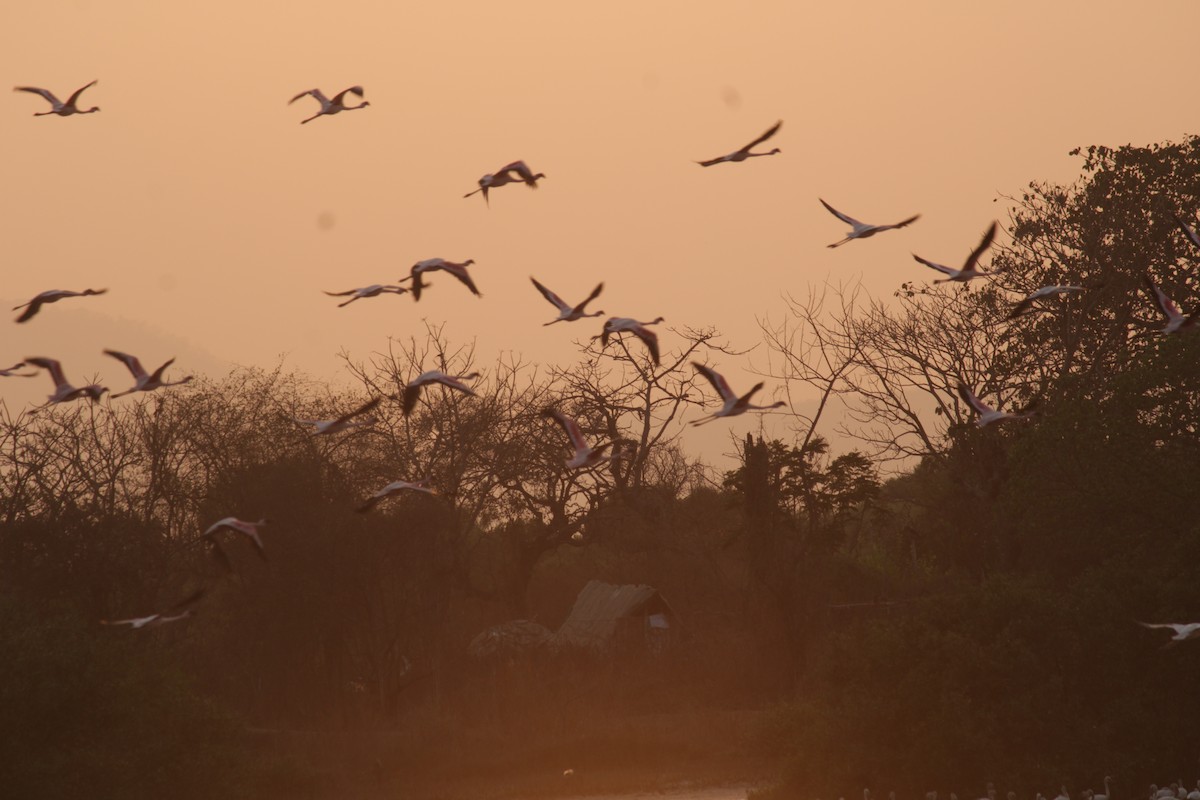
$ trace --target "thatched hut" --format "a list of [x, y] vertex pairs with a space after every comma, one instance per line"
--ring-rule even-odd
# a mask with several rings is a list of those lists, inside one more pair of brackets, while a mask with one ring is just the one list
[[593, 580], [582, 589], [569, 615], [554, 635], [554, 645], [559, 648], [576, 648], [597, 651], [658, 654], [666, 651], [678, 636], [678, 619], [671, 607], [654, 587], [643, 585], [615, 585]]

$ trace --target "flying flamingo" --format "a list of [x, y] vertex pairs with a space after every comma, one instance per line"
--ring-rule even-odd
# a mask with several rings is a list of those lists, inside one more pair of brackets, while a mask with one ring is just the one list
[[913, 253], [914, 260], [946, 275], [949, 277], [934, 280], [934, 283], [955, 281], [964, 283], [987, 274], [977, 268], [977, 262], [987, 248], [991, 246], [999, 224], [994, 221], [984, 234], [980, 242], [967, 258], [962, 269], [957, 270], [937, 263], [931, 262]]
[[94, 290], [89, 288], [79, 292], [64, 290], [48, 290], [40, 293], [27, 303], [13, 308], [13, 312], [22, 308], [26, 309], [15, 321], [19, 323], [26, 322], [37, 314], [43, 305], [56, 302], [62, 299], [72, 297], [79, 297], [106, 294], [107, 289]]
[[98, 402], [102, 394], [109, 389], [98, 384], [93, 384], [77, 388], [71, 385], [65, 378], [60, 362], [54, 359], [42, 357], [25, 357], [25, 363], [48, 370], [55, 385], [55, 391], [49, 397], [46, 403], [30, 412], [34, 415], [40, 410], [51, 405], [80, 399], [86, 397], [91, 399], [93, 403]]
[[423, 289], [429, 285], [422, 282], [422, 274], [439, 270], [446, 271], [462, 283], [477, 297], [481, 296], [466, 268], [475, 263], [472, 258], [460, 263], [452, 262], [442, 258], [430, 258], [415, 263], [411, 268], [409, 276], [399, 280], [412, 280], [412, 292], [414, 296], [414, 301], [419, 301]]
[[610, 335], [628, 332], [633, 334], [643, 341], [650, 353], [654, 365], [659, 367], [659, 347], [656, 333], [650, 330], [646, 326], [660, 323], [664, 321], [663, 316], [649, 322], [640, 322], [631, 318], [610, 317], [605, 323], [600, 337], [602, 348], [607, 346]]
[[1171, 640], [1167, 642], [1163, 649], [1171, 648], [1180, 643], [1195, 638], [1200, 638], [1200, 623], [1176, 623], [1156, 624], [1140, 622], [1138, 624], [1150, 629], [1171, 629], [1174, 633]]
[[428, 478], [412, 482], [404, 481], [391, 482], [375, 493], [355, 510], [361, 514], [369, 511], [385, 498], [406, 491], [421, 492], [432, 495], [437, 495], [436, 491], [430, 487]]
[[1008, 419], [1018, 419], [1030, 417], [1037, 412], [1032, 405], [1026, 407], [1025, 411], [1013, 413], [997, 411], [983, 402], [964, 384], [959, 384], [958, 393], [963, 400], [980, 415], [975, 424], [981, 428], [992, 423]]
[[1184, 316], [1176, 304], [1157, 287], [1150, 276], [1146, 274], [1145, 281], [1158, 307], [1167, 320], [1166, 326], [1161, 329], [1162, 333], [1170, 335], [1187, 331], [1192, 329], [1200, 317], [1200, 311], [1194, 312], [1190, 315]]
[[260, 557], [265, 561], [267, 560], [266, 552], [258, 532], [259, 528], [269, 524], [271, 520], [264, 518], [254, 522], [243, 521], [235, 517], [225, 517], [213, 523], [200, 537], [208, 540], [212, 548], [212, 554], [229, 573], [234, 571], [231, 563], [221, 547], [217, 538], [217, 534], [224, 530], [228, 530], [243, 534], [250, 539]]
[[293, 418], [294, 422], [314, 426], [314, 435], [330, 435], [357, 427], [373, 424], [376, 420], [372, 415], [358, 421], [351, 421], [356, 417], [367, 413], [375, 408], [381, 401], [381, 397], [375, 397], [358, 408], [333, 420], [320, 420]]
[[157, 627], [168, 623], [185, 619], [192, 616], [191, 606], [195, 605], [205, 594], [205, 589], [200, 589], [165, 611], [143, 617], [110, 621], [101, 619], [100, 624], [108, 626], [128, 625], [132, 630]]
[[127, 391], [111, 395], [113, 399], [137, 392], [147, 392], [166, 387], [185, 384], [193, 380], [193, 376], [189, 376], [177, 381], [162, 381], [162, 373], [176, 360], [173, 358], [160, 365], [153, 373], [148, 374], [136, 357], [118, 351], [106, 349], [102, 352], [124, 363], [135, 379], [135, 386]]
[[14, 91], [26, 92], [38, 94], [50, 103], [53, 108], [49, 111], [35, 113], [34, 116], [40, 116], [53, 114], [61, 116], [68, 116], [76, 114], [88, 114], [100, 111], [99, 106], [84, 110], [79, 109], [76, 105], [78, 99], [83, 91], [95, 85], [98, 81], [95, 80], [78, 89], [69, 97], [66, 103], [61, 102], [54, 94], [47, 90], [34, 87], [20, 86], [14, 87]]
[[509, 164], [492, 174], [486, 174], [478, 180], [479, 188], [462, 196], [466, 198], [482, 191], [486, 204], [490, 206], [488, 191], [510, 183], [523, 182], [531, 188], [537, 189], [537, 180], [547, 177], [542, 173], [533, 174], [529, 167], [521, 160]]
[[1007, 318], [1012, 319], [1032, 313], [1031, 309], [1035, 301], [1042, 298], [1060, 294], [1086, 291], [1085, 287], [1070, 285], [1053, 285], [1040, 287], [1017, 303]]
[[403, 415], [408, 416], [415, 406], [419, 398], [423, 386], [433, 383], [437, 383], [475, 397], [475, 392], [462, 381], [475, 379], [479, 377], [479, 373], [475, 372], [459, 376], [450, 376], [440, 371], [435, 370], [425, 372], [409, 382], [405, 388], [402, 399]]
[[342, 297], [350, 296], [350, 299], [338, 304], [339, 308], [344, 307], [359, 299], [374, 297], [384, 293], [402, 294], [408, 292], [406, 288], [398, 286], [373, 284], [365, 287], [361, 287], [342, 292], [335, 292], [323, 291], [327, 296]]
[[695, 162], [703, 167], [707, 167], [724, 162], [740, 162], [752, 157], [770, 156], [782, 152], [777, 147], [768, 152], [758, 153], [751, 153], [750, 150], [757, 145], [766, 141], [776, 134], [783, 122], [779, 121], [759, 137], [733, 153], [705, 161]]
[[589, 446], [576, 421], [566, 416], [556, 409], [548, 408], [541, 412], [541, 416], [555, 420], [562, 428], [568, 437], [574, 450], [572, 457], [565, 462], [565, 466], [569, 469], [591, 468], [609, 458], [603, 453], [613, 443], [607, 442], [595, 448]]
[[855, 239], [868, 238], [880, 232], [895, 229], [899, 229], [907, 226], [919, 219], [919, 213], [896, 224], [884, 225], [872, 225], [863, 223], [838, 211], [822, 199], [818, 198], [823, 206], [832, 214], [844, 222], [852, 226], [852, 230], [848, 232], [845, 238], [835, 243], [828, 245], [829, 248], [835, 248]]
[[604, 287], [603, 283], [598, 284], [588, 297], [575, 306], [571, 306], [562, 300], [558, 295], [547, 288], [531, 276], [532, 283], [544, 297], [548, 301], [559, 310], [559, 316], [555, 319], [542, 325], [546, 326], [564, 321], [574, 321], [587, 317], [603, 316], [604, 312], [598, 311], [591, 313], [584, 313], [585, 307], [600, 294]]
[[736, 416], [749, 411], [764, 411], [780, 407], [786, 406], [785, 401], [778, 401], [768, 406], [758, 406], [751, 404], [751, 397], [765, 386], [762, 382], [758, 383], [745, 394], [740, 397], [734, 393], [723, 376], [707, 366], [693, 361], [691, 365], [707, 379], [722, 398], [723, 404], [722, 408], [705, 418], [691, 422], [693, 426], [701, 425], [719, 418]]
[[353, 106], [346, 105], [344, 99], [347, 94], [351, 93], [361, 98], [364, 94], [363, 88], [359, 86], [353, 86], [335, 95], [331, 101], [318, 89], [312, 89], [299, 93], [289, 101], [289, 105], [306, 96], [310, 95], [320, 103], [321, 109], [314, 115], [300, 122], [304, 124], [324, 115], [334, 115], [343, 111], [355, 110], [367, 107], [371, 104], [364, 100], [361, 104]]

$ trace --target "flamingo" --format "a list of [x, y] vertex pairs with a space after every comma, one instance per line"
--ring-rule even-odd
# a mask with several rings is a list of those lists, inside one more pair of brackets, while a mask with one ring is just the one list
[[1196, 638], [1200, 638], [1200, 623], [1176, 623], [1156, 624], [1140, 622], [1138, 624], [1149, 629], [1167, 629], [1172, 630], [1174, 634], [1171, 639], [1167, 642], [1163, 649], [1171, 648], [1181, 642]]
[[1070, 800], [1069, 794], [1065, 785], [1060, 787], [1060, 794], [1053, 800]]
[[958, 393], [963, 400], [980, 415], [975, 424], [981, 428], [992, 423], [1008, 419], [1017, 419], [1026, 418], [1036, 413], [1032, 405], [1026, 407], [1024, 411], [1015, 413], [1003, 412], [994, 409], [983, 402], [964, 384], [959, 384]]
[[758, 406], [751, 404], [750, 400], [754, 394], [761, 390], [764, 385], [761, 381], [753, 387], [745, 394], [740, 397], [734, 393], [723, 376], [707, 366], [697, 362], [692, 362], [692, 366], [708, 380], [720, 396], [723, 402], [722, 408], [705, 418], [691, 422], [692, 426], [698, 426], [722, 417], [730, 417], [739, 415], [752, 410], [759, 410], [763, 411], [786, 406], [785, 401], [778, 401], [768, 406]]
[[1200, 248], [1200, 235], [1194, 226], [1190, 224], [1180, 215], [1176, 213], [1172, 215], [1186, 237], [1195, 247]]
[[1086, 291], [1085, 287], [1070, 285], [1051, 285], [1041, 287], [1028, 295], [1016, 304], [1008, 316], [1009, 320], [1032, 313], [1031, 308], [1036, 300], [1046, 297], [1061, 294]]
[[228, 530], [243, 534], [250, 539], [260, 557], [265, 561], [267, 560], [266, 552], [257, 529], [271, 523], [270, 519], [264, 518], [254, 522], [244, 521], [232, 516], [221, 519], [209, 526], [200, 537], [208, 540], [212, 548], [212, 554], [224, 567], [229, 572], [233, 571], [232, 565], [222, 549], [216, 535], [223, 530]]
[[382, 500], [392, 495], [407, 491], [421, 492], [431, 495], [437, 495], [436, 491], [428, 485], [429, 479], [422, 479], [414, 482], [402, 481], [395, 481], [388, 484], [375, 493], [355, 510], [361, 514], [369, 511]]
[[423, 283], [421, 277], [425, 273], [441, 270], [449, 273], [466, 286], [476, 297], [482, 297], [467, 271], [467, 267], [475, 263], [473, 259], [468, 259], [464, 262], [458, 263], [448, 261], [442, 258], [430, 258], [415, 263], [411, 268], [409, 277], [399, 280], [412, 280], [412, 291], [415, 301], [419, 301], [422, 289], [429, 285]]
[[631, 318], [610, 317], [605, 323], [600, 337], [602, 348], [607, 346], [610, 335], [627, 332], [633, 334], [643, 341], [650, 353], [654, 365], [659, 367], [659, 347], [656, 333], [644, 326], [662, 323], [665, 319], [661, 316], [650, 322], [640, 322]]
[[323, 291], [327, 296], [342, 297], [350, 296], [350, 299], [338, 304], [339, 309], [359, 299], [374, 297], [384, 293], [402, 294], [408, 292], [406, 288], [398, 286], [373, 284], [365, 287], [357, 288], [342, 292], [335, 292]]
[[828, 245], [829, 248], [835, 248], [855, 239], [868, 238], [882, 231], [904, 228], [919, 219], [920, 215], [915, 215], [896, 224], [884, 225], [872, 225], [863, 223], [836, 210], [824, 200], [819, 198], [823, 206], [832, 214], [844, 222], [852, 226], [852, 230], [848, 232], [845, 238], [835, 243]]
[[86, 397], [91, 399], [94, 403], [98, 402], [102, 394], [109, 389], [98, 384], [93, 384], [77, 388], [71, 385], [65, 378], [60, 362], [54, 359], [42, 357], [26, 357], [24, 363], [48, 370], [55, 385], [55, 391], [48, 398], [46, 403], [30, 412], [35, 413], [41, 409], [55, 404], [77, 400]]
[[324, 115], [334, 115], [343, 111], [356, 110], [367, 107], [371, 104], [365, 100], [357, 106], [347, 106], [344, 99], [347, 94], [351, 93], [361, 98], [365, 95], [362, 86], [353, 86], [335, 95], [331, 101], [318, 89], [312, 89], [299, 93], [289, 101], [289, 105], [306, 96], [310, 95], [320, 103], [321, 108], [315, 115], [301, 121], [302, 125]]
[[461, 381], [476, 379], [480, 373], [475, 372], [459, 376], [450, 376], [440, 371], [434, 370], [425, 372], [409, 382], [405, 387], [402, 399], [403, 412], [405, 416], [409, 415], [417, 403], [423, 386], [433, 383], [437, 383], [475, 397], [475, 391]]
[[0, 369], [0, 377], [35, 377], [37, 373], [36, 372], [26, 373], [18, 373], [17, 370], [26, 365], [26, 362], [21, 361], [9, 368], [4, 369]]
[[365, 414], [373, 409], [380, 403], [382, 398], [376, 397], [356, 409], [332, 420], [321, 420], [293, 418], [295, 422], [315, 427], [314, 435], [330, 435], [357, 427], [373, 424], [376, 420], [372, 415], [358, 421], [352, 421], [355, 417]]
[[133, 630], [157, 627], [164, 624], [185, 619], [192, 616], [191, 606], [195, 605], [205, 594], [205, 589], [200, 589], [195, 592], [165, 611], [143, 617], [110, 621], [101, 619], [100, 625], [112, 626], [127, 625]]
[[544, 298], [559, 310], [559, 316], [555, 319], [542, 325], [546, 326], [564, 321], [575, 321], [582, 318], [602, 316], [605, 312], [599, 311], [591, 313], [584, 313], [585, 307], [600, 294], [604, 287], [603, 283], [598, 284], [587, 298], [575, 306], [570, 306], [555, 293], [547, 288], [531, 276], [531, 281]]
[[1110, 776], [1105, 776], [1103, 780], [1104, 790], [1104, 794], [1099, 795], [1092, 793], [1090, 795], [1090, 800], [1109, 800], [1111, 796], [1111, 792], [1110, 785], [1112, 780]]
[[780, 153], [782, 151], [777, 147], [768, 152], [758, 153], [750, 153], [752, 148], [766, 141], [776, 134], [782, 125], [781, 120], [756, 139], [733, 153], [705, 161], [695, 162], [703, 167], [707, 167], [724, 162], [740, 162], [752, 157], [768, 156]]
[[53, 108], [49, 111], [37, 112], [33, 116], [40, 116], [53, 114], [61, 116], [68, 116], [76, 114], [88, 114], [100, 111], [99, 106], [84, 110], [79, 109], [76, 105], [78, 99], [85, 90], [99, 82], [94, 80], [75, 91], [68, 99], [66, 103], [61, 102], [54, 94], [47, 90], [35, 87], [21, 86], [14, 87], [14, 91], [34, 93], [39, 95], [49, 102]]
[[608, 442], [594, 448], [589, 446], [576, 421], [566, 416], [556, 409], [548, 408], [541, 411], [541, 416], [552, 419], [560, 425], [568, 437], [575, 453], [565, 462], [565, 466], [569, 469], [591, 468], [609, 458], [603, 453], [612, 443]]
[[1187, 800], [1200, 800], [1200, 781], [1198, 781], [1196, 787], [1192, 791], [1187, 794]]
[[519, 181], [533, 189], [537, 189], [537, 180], [547, 177], [542, 173], [533, 174], [529, 167], [521, 160], [509, 164], [492, 174], [486, 174], [478, 180], [479, 188], [463, 195], [464, 199], [482, 191], [485, 204], [490, 206], [488, 190]]
[[106, 349], [102, 352], [124, 363], [135, 379], [135, 386], [127, 391], [111, 395], [113, 399], [137, 392], [147, 392], [166, 387], [185, 384], [193, 380], [193, 376], [187, 376], [177, 381], [162, 381], [162, 374], [176, 359], [171, 358], [160, 366], [152, 373], [148, 374], [136, 357], [114, 350]]
[[980, 242], [967, 258], [962, 269], [957, 270], [943, 265], [932, 262], [913, 254], [914, 260], [926, 266], [943, 273], [949, 277], [934, 280], [934, 283], [955, 281], [964, 283], [978, 277], [982, 277], [985, 273], [977, 268], [977, 262], [985, 250], [992, 244], [999, 224], [994, 221], [984, 234]]
[[1176, 304], [1157, 287], [1150, 276], [1146, 274], [1145, 281], [1158, 307], [1167, 320], [1166, 326], [1160, 331], [1167, 335], [1185, 332], [1192, 329], [1200, 317], [1200, 311], [1194, 312], [1190, 315], [1184, 316]]
[[56, 302], [64, 298], [88, 296], [105, 294], [108, 290], [104, 289], [97, 290], [88, 288], [80, 292], [65, 290], [48, 290], [40, 293], [27, 303], [13, 308], [13, 312], [23, 308], [27, 309], [15, 321], [19, 323], [24, 323], [36, 315], [43, 305]]

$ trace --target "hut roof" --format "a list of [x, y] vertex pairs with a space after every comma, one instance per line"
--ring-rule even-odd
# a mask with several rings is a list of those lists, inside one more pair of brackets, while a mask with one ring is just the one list
[[664, 613], [673, 617], [673, 612], [655, 588], [645, 585], [613, 585], [592, 579], [581, 591], [569, 615], [554, 636], [556, 644], [584, 647], [601, 648], [609, 643], [619, 619], [646, 613]]

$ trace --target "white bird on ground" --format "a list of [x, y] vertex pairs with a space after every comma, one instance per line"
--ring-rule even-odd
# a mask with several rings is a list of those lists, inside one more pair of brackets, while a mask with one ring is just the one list
[[542, 173], [533, 174], [524, 161], [519, 160], [509, 164], [492, 174], [486, 174], [478, 180], [479, 188], [463, 195], [464, 199], [482, 191], [486, 204], [490, 205], [488, 191], [510, 183], [523, 182], [531, 188], [536, 189], [538, 180], [547, 177]]
[[26, 365], [26, 362], [22, 361], [17, 363], [10, 368], [0, 369], [0, 377], [32, 377], [36, 376], [37, 372], [25, 373], [18, 373], [17, 370]]
[[1060, 794], [1053, 800], [1070, 800], [1069, 794], [1065, 785], [1060, 787]]
[[1156, 304], [1167, 320], [1166, 326], [1161, 329], [1162, 333], [1170, 335], [1187, 331], [1192, 329], [1200, 317], [1200, 311], [1194, 312], [1190, 315], [1184, 316], [1175, 303], [1155, 285], [1151, 276], [1145, 275], [1145, 282]]
[[76, 104], [82, 92], [99, 82], [94, 80], [78, 89], [71, 95], [65, 103], [61, 102], [54, 94], [47, 90], [35, 87], [21, 86], [14, 87], [14, 91], [38, 94], [50, 103], [53, 108], [49, 111], [35, 113], [34, 116], [52, 115], [67, 116], [78, 114], [87, 114], [100, 111], [99, 106], [84, 110], [79, 109]]
[[603, 316], [604, 311], [598, 311], [591, 313], [584, 313], [585, 307], [600, 294], [604, 287], [603, 283], [598, 284], [587, 298], [575, 306], [571, 306], [562, 300], [558, 295], [547, 288], [531, 276], [531, 281], [545, 299], [555, 306], [559, 311], [559, 317], [542, 325], [546, 326], [563, 321], [575, 321], [585, 317]]
[[46, 403], [30, 412], [31, 414], [51, 405], [81, 399], [85, 397], [91, 399], [93, 403], [98, 402], [102, 394], [109, 389], [98, 384], [92, 384], [77, 388], [70, 384], [65, 378], [60, 362], [54, 359], [42, 357], [25, 357], [25, 363], [48, 370], [55, 385], [55, 391], [48, 398]]
[[913, 253], [914, 260], [948, 276], [942, 279], [936, 279], [933, 283], [950, 282], [948, 281], [966, 282], [986, 274], [977, 268], [977, 264], [984, 251], [992, 244], [999, 224], [994, 221], [984, 234], [980, 242], [969, 255], [962, 268], [957, 270], [925, 259]]
[[385, 293], [403, 294], [410, 290], [401, 286], [375, 284], [364, 287], [357, 288], [342, 292], [334, 292], [324, 291], [325, 295], [336, 297], [350, 297], [350, 299], [338, 304], [339, 309], [359, 299], [375, 297]]
[[556, 409], [548, 408], [541, 412], [541, 416], [555, 420], [562, 428], [568, 437], [574, 450], [573, 456], [564, 463], [568, 469], [579, 469], [592, 467], [602, 462], [608, 458], [604, 452], [612, 443], [608, 442], [593, 448], [587, 442], [577, 423]]
[[391, 482], [375, 493], [355, 510], [361, 514], [369, 511], [382, 500], [393, 495], [406, 491], [422, 492], [431, 495], [437, 495], [436, 491], [430, 487], [428, 478], [412, 482], [404, 481]]
[[896, 224], [884, 225], [872, 225], [863, 223], [836, 210], [824, 200], [819, 198], [823, 206], [832, 214], [844, 222], [852, 226], [852, 230], [848, 232], [845, 238], [835, 243], [828, 245], [829, 248], [835, 248], [855, 239], [868, 238], [880, 232], [895, 229], [899, 229], [907, 226], [919, 219], [920, 215], [915, 215]]
[[166, 611], [149, 615], [144, 617], [116, 620], [101, 620], [100, 624], [108, 626], [128, 625], [132, 629], [151, 628], [188, 618], [192, 615], [191, 607], [205, 596], [205, 590], [201, 588]]
[[475, 372], [459, 376], [450, 376], [441, 371], [434, 370], [423, 373], [408, 383], [405, 387], [402, 400], [403, 415], [408, 416], [415, 407], [420, 395], [422, 387], [429, 384], [437, 383], [472, 396], [476, 394], [473, 389], [466, 385], [463, 381], [477, 379], [480, 373]]
[[266, 552], [259, 534], [258, 529], [270, 523], [270, 519], [264, 518], [254, 522], [244, 521], [234, 517], [225, 517], [214, 523], [202, 534], [201, 538], [208, 540], [212, 548], [212, 554], [225, 568], [229, 572], [233, 571], [232, 564], [222, 549], [217, 538], [217, 534], [224, 530], [232, 531], [243, 535], [250, 539], [260, 557], [265, 561], [267, 560]]
[[[1195, 788], [1187, 794], [1187, 800], [1200, 800], [1200, 781], [1198, 781], [1196, 788]], [[1106, 797], [1105, 800], [1109, 800]]]
[[766, 141], [776, 134], [782, 124], [781, 120], [753, 141], [733, 153], [705, 161], [695, 162], [705, 168], [716, 164], [728, 162], [740, 162], [752, 157], [768, 156], [780, 153], [782, 151], [777, 147], [768, 152], [758, 153], [750, 153], [752, 148]]
[[657, 334], [645, 326], [661, 323], [665, 320], [661, 316], [650, 322], [640, 322], [631, 318], [611, 317], [605, 322], [600, 336], [602, 348], [607, 346], [609, 338], [612, 334], [631, 333], [641, 339], [648, 349], [655, 366], [659, 366], [660, 361]]
[[1028, 295], [1016, 304], [1007, 319], [1014, 319], [1032, 313], [1032, 306], [1039, 299], [1060, 294], [1086, 291], [1085, 287], [1070, 285], [1052, 285], [1040, 287]]
[[428, 272], [439, 271], [448, 272], [466, 286], [476, 297], [482, 297], [467, 271], [467, 267], [475, 263], [473, 259], [468, 259], [463, 262], [452, 262], [442, 258], [429, 258], [416, 263], [411, 267], [410, 275], [399, 280], [412, 280], [412, 292], [414, 296], [414, 301], [419, 301], [423, 289], [429, 285], [422, 282], [422, 275]]
[[1139, 622], [1140, 625], [1149, 629], [1170, 629], [1174, 634], [1164, 647], [1164, 649], [1172, 647], [1181, 642], [1196, 638], [1200, 638], [1200, 623], [1174, 623], [1156, 624]]
[[1032, 404], [1026, 407], [1022, 412], [1002, 412], [994, 409], [982, 401], [964, 384], [959, 384], [958, 393], [963, 400], [980, 415], [975, 424], [981, 428], [992, 423], [1008, 419], [1020, 419], [1029, 417], [1037, 413]]
[[367, 107], [371, 104], [365, 100], [358, 105], [350, 106], [345, 104], [345, 96], [349, 93], [361, 98], [365, 95], [362, 86], [353, 86], [337, 94], [330, 100], [318, 89], [312, 89], [299, 93], [289, 101], [289, 105], [306, 96], [310, 95], [320, 103], [321, 109], [314, 115], [300, 122], [304, 124], [324, 115], [334, 115], [343, 111], [356, 110]]
[[380, 403], [382, 398], [375, 397], [356, 409], [333, 420], [321, 420], [293, 418], [294, 422], [314, 426], [314, 435], [330, 435], [354, 428], [373, 424], [377, 419], [373, 416], [369, 416], [361, 420], [353, 421], [355, 417], [365, 414], [373, 409]]
[[113, 399], [137, 392], [147, 392], [166, 387], [185, 384], [193, 380], [193, 376], [187, 376], [177, 381], [162, 381], [162, 373], [176, 360], [172, 357], [153, 372], [148, 374], [136, 357], [117, 351], [106, 349], [102, 352], [120, 361], [128, 368], [135, 380], [134, 387], [126, 391], [111, 395]]
[[1092, 793], [1090, 795], [1091, 800], [1109, 800], [1111, 793], [1110, 785], [1112, 780], [1110, 776], [1105, 776], [1103, 780], [1104, 789], [1104, 793], [1099, 795]]
[[760, 406], [751, 404], [751, 397], [763, 388], [764, 383], [760, 382], [753, 387], [745, 394], [740, 397], [734, 393], [723, 376], [705, 365], [693, 361], [691, 365], [708, 380], [720, 396], [723, 402], [722, 408], [706, 417], [692, 422], [693, 426], [701, 425], [719, 418], [736, 416], [749, 411], [765, 411], [780, 407], [786, 406], [785, 401], [778, 401], [770, 405]]
[[1189, 224], [1180, 214], [1173, 214], [1174, 218], [1188, 240], [1196, 247], [1200, 249], [1200, 234], [1194, 226]]
[[14, 321], [20, 323], [26, 322], [38, 313], [43, 305], [57, 302], [62, 299], [73, 297], [79, 297], [106, 294], [107, 289], [94, 290], [89, 288], [79, 292], [67, 290], [49, 290], [40, 293], [27, 303], [12, 308], [13, 312], [23, 308], [27, 309]]

